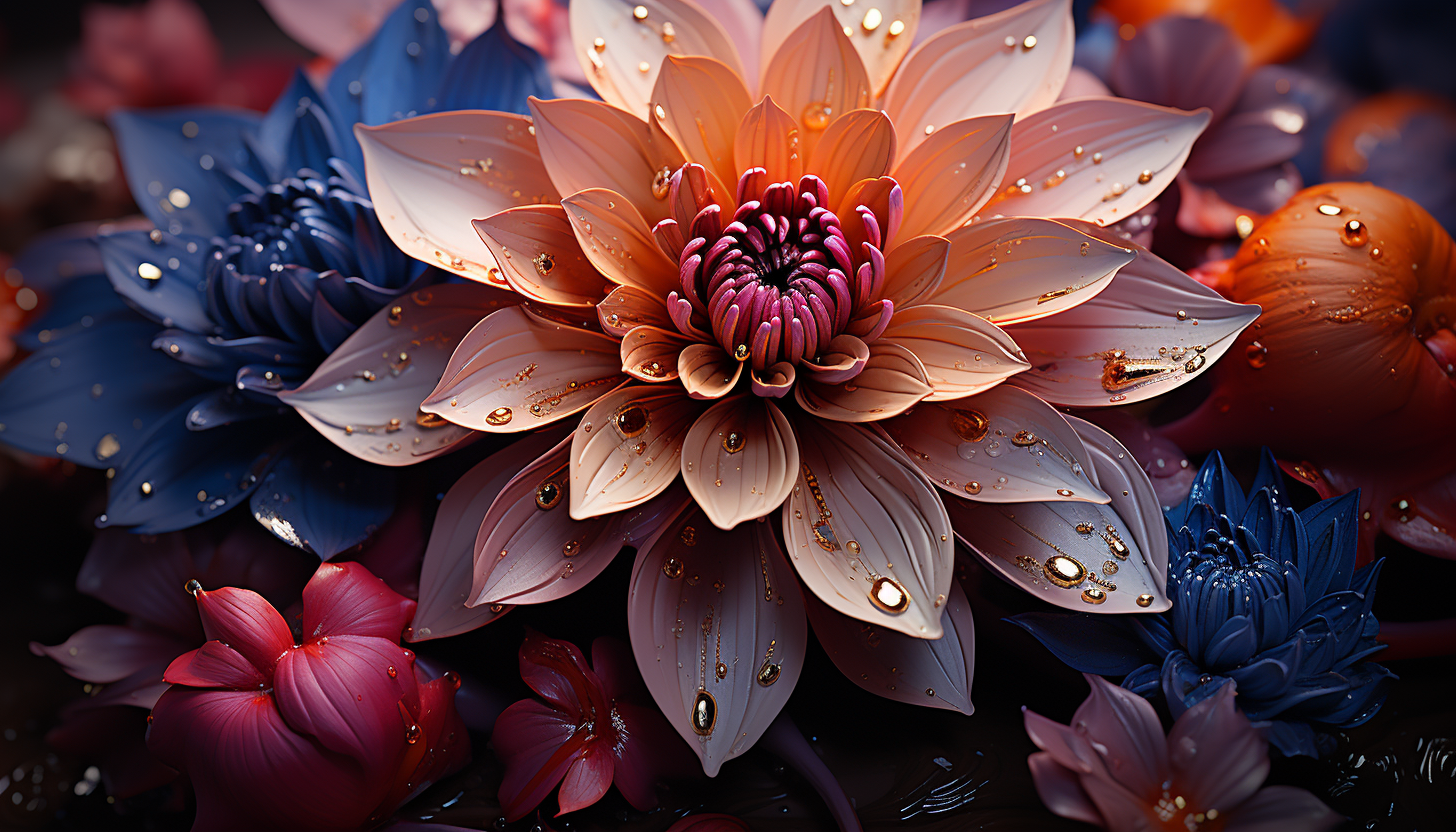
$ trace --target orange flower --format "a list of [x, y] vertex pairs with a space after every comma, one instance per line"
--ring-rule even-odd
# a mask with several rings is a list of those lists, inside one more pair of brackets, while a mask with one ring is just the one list
[[1140, 27], [1158, 17], [1169, 15], [1210, 18], [1225, 23], [1249, 48], [1254, 64], [1280, 63], [1298, 55], [1307, 48], [1316, 33], [1319, 23], [1319, 17], [1296, 17], [1278, 0], [1101, 0], [1096, 8], [1111, 15], [1125, 26]]

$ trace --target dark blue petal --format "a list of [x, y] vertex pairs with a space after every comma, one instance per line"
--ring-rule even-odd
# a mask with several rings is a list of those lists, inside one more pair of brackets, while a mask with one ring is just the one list
[[1215, 451], [1208, 456], [1202, 466], [1183, 505], [1185, 518], [1190, 507], [1200, 504], [1206, 504], [1212, 507], [1219, 513], [1234, 517], [1240, 517], [1244, 510], [1244, 492], [1225, 464], [1220, 454]]
[[1280, 721], [1273, 721], [1266, 723], [1256, 723], [1255, 727], [1259, 728], [1271, 745], [1287, 757], [1301, 756], [1318, 757], [1317, 736], [1313, 728], [1304, 723]]
[[1359, 492], [1356, 490], [1336, 498], [1319, 502], [1299, 513], [1309, 542], [1304, 556], [1299, 565], [1306, 581], [1306, 597], [1315, 598], [1327, 592], [1339, 591], [1348, 588], [1355, 562], [1357, 537], [1355, 532], [1359, 507]]
[[1165, 615], [1139, 615], [1130, 617], [1133, 630], [1144, 644], [1153, 654], [1160, 656], [1172, 650], [1179, 648], [1179, 644], [1173, 636]]
[[1302, 668], [1304, 643], [1301, 639], [1295, 638], [1258, 655], [1245, 666], [1228, 671], [1226, 675], [1235, 680], [1240, 695], [1253, 699], [1266, 699], [1282, 696], [1294, 682]]
[[511, 37], [505, 25], [504, 15], [498, 15], [495, 23], [462, 50], [447, 70], [438, 95], [437, 111], [476, 109], [528, 114], [527, 98], [532, 95], [542, 99], [555, 97], [549, 72], [543, 58], [534, 50]]
[[1131, 672], [1123, 680], [1120, 686], [1146, 698], [1153, 698], [1161, 695], [1161, 678], [1160, 667], [1155, 664], [1147, 664]]
[[1202, 669], [1183, 651], [1173, 651], [1164, 658], [1161, 671], [1163, 693], [1171, 715], [1176, 720], [1189, 708], [1212, 695], [1228, 680], [1224, 677], [1207, 673]]
[[1108, 616], [1047, 613], [1022, 613], [1007, 620], [1024, 629], [1036, 638], [1064, 663], [1081, 672], [1110, 676], [1121, 676], [1131, 672], [1154, 658], [1124, 625]]
[[341, 345], [359, 326], [336, 310], [329, 302], [324, 294], [320, 293], [314, 299], [311, 311], [311, 323], [315, 341], [325, 352], [331, 353]]
[[26, 330], [13, 339], [18, 346], [32, 352], [81, 332], [97, 324], [117, 320], [141, 320], [140, 316], [114, 292], [104, 274], [95, 274], [77, 278], [58, 287], [53, 293], [43, 296], [41, 314], [30, 322]]
[[129, 186], [141, 210], [158, 228], [172, 233], [217, 234], [226, 230], [227, 209], [238, 197], [250, 191], [248, 180], [266, 181], [266, 174], [244, 140], [258, 128], [261, 117], [251, 112], [212, 108], [153, 111], [117, 111], [110, 117]]
[[245, 395], [233, 386], [208, 394], [196, 403], [187, 415], [186, 426], [193, 431], [207, 430], [256, 419], [286, 415], [287, 407], [277, 404], [271, 405], [259, 402]]
[[143, 314], [166, 327], [174, 327], [194, 333], [212, 334], [217, 328], [208, 311], [205, 290], [205, 264], [211, 248], [206, 238], [193, 235], [172, 235], [158, 230], [124, 232], [98, 237], [96, 243], [101, 252], [107, 276], [115, 292]]
[[166, 330], [156, 335], [153, 344], [157, 349], [192, 368], [193, 372], [215, 382], [231, 384], [240, 368], [249, 365], [264, 364], [281, 368], [298, 366], [308, 363], [311, 355], [306, 349], [290, 342], [263, 336], [255, 336], [231, 340], [197, 335], [177, 330]]
[[450, 59], [449, 41], [429, 0], [405, 0], [381, 24], [372, 39], [336, 67], [327, 84], [328, 107], [341, 147], [340, 156], [356, 168], [363, 170], [362, 154], [352, 132], [356, 123], [375, 125], [435, 110], [435, 97]]
[[1209, 638], [1205, 653], [1201, 658], [1200, 663], [1211, 669], [1223, 672], [1230, 668], [1238, 666], [1253, 656], [1257, 647], [1257, 634], [1252, 620], [1246, 616], [1241, 615], [1231, 617]]
[[1253, 482], [1249, 489], [1249, 493], [1253, 494], [1263, 489], [1268, 488], [1280, 508], [1289, 506], [1287, 488], [1278, 463], [1269, 448], [1265, 447], [1261, 451], [1260, 464]]
[[204, 380], [150, 347], [157, 325], [135, 316], [105, 320], [37, 351], [0, 380], [0, 441], [29, 452], [47, 456], [60, 456], [85, 467], [109, 467], [122, 464], [137, 450], [143, 430], [183, 402], [210, 386]]
[[318, 274], [310, 269], [289, 265], [275, 272], [272, 279], [268, 284], [268, 305], [276, 327], [292, 341], [306, 343], [313, 339], [311, 312]]
[[324, 105], [324, 97], [301, 70], [297, 70], [289, 86], [275, 102], [265, 117], [259, 129], [259, 152], [267, 158], [274, 181], [293, 175], [301, 169], [327, 171], [329, 159], [338, 155], [340, 146], [335, 127]]
[[41, 301], [40, 311], [14, 340], [23, 349], [34, 351], [117, 313], [131, 314], [130, 308], [109, 288], [99, 250], [95, 244], [96, 223], [86, 223], [57, 229], [39, 237], [16, 256], [11, 269], [20, 275], [21, 284], [38, 291]]
[[157, 421], [142, 439], [140, 448], [124, 466], [119, 467], [111, 485], [104, 525], [129, 526], [137, 533], [159, 533], [191, 527], [211, 519], [247, 498], [274, 457], [278, 420], [261, 420], [205, 431], [189, 431], [185, 417], [197, 405], [201, 398], [187, 402]]
[[395, 475], [393, 469], [360, 461], [318, 437], [297, 445], [270, 470], [250, 501], [254, 518], [281, 539], [327, 560], [363, 542], [393, 514], [396, 497]]

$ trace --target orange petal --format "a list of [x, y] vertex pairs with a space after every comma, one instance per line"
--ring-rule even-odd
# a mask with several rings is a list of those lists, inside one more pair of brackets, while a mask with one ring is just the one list
[[649, 325], [670, 331], [674, 326], [666, 312], [661, 297], [631, 286], [617, 286], [597, 307], [598, 318], [603, 328], [608, 334], [621, 337], [636, 326]]
[[717, 59], [742, 78], [745, 71], [732, 41], [721, 25], [698, 4], [684, 0], [593, 0], [570, 3], [569, 26], [574, 46], [586, 78], [604, 101], [634, 113], [646, 113], [661, 63], [670, 55], [702, 55]]
[[641, 289], [661, 299], [679, 286], [676, 264], [667, 257], [652, 236], [647, 224], [632, 203], [620, 194], [607, 189], [591, 189], [571, 194], [562, 203], [581, 249], [594, 266], [612, 282]]
[[554, 422], [586, 407], [628, 380], [620, 372], [619, 346], [616, 339], [602, 334], [547, 322], [517, 306], [492, 313], [466, 334], [453, 354], [438, 385], [419, 407], [457, 424], [486, 432], [504, 433], [519, 432]]
[[689, 395], [698, 399], [713, 399], [722, 397], [732, 390], [742, 374], [744, 362], [737, 361], [716, 344], [691, 344], [684, 349], [678, 359], [678, 374]]
[[861, 220], [856, 209], [861, 206], [869, 209], [881, 223], [881, 249], [892, 246], [898, 234], [899, 224], [897, 220], [904, 214], [904, 194], [897, 181], [890, 176], [856, 182], [841, 198], [835, 210], [836, 215], [841, 218], [842, 226], [852, 257], [863, 258], [862, 243], [866, 242], [866, 234]]
[[909, 349], [923, 364], [933, 392], [927, 399], [934, 401], [958, 398], [987, 389], [1030, 366], [1020, 355], [1020, 350], [1010, 336], [993, 324], [971, 313], [953, 307], [932, 305], [919, 305], [896, 311], [881, 340]]
[[[838, 26], [853, 45], [867, 71], [872, 93], [877, 96], [884, 91], [896, 69], [911, 47], [920, 19], [921, 0], [878, 0], [872, 9], [842, 1], [828, 4]], [[826, 5], [822, 0], [775, 0], [765, 17], [762, 49], [765, 60], [777, 52], [788, 36]]]
[[794, 30], [775, 51], [765, 66], [762, 81], [762, 94], [773, 97], [798, 123], [802, 130], [800, 134], [801, 153], [810, 153], [824, 131], [834, 119], [852, 110], [866, 107], [871, 103], [872, 95], [864, 65], [830, 8], [825, 6]]
[[712, 523], [722, 529], [730, 529], [742, 522], [762, 517], [779, 507], [788, 496], [798, 474], [798, 447], [788, 420], [771, 400], [750, 394], [722, 399], [700, 416], [688, 432], [683, 448], [682, 473], [689, 491]]
[[837, 422], [873, 422], [902, 413], [934, 392], [923, 365], [909, 349], [880, 340], [870, 345], [870, 357], [863, 370], [848, 382], [833, 384], [818, 383], [803, 375], [795, 387], [795, 399], [807, 411], [817, 416]]
[[391, 240], [410, 256], [460, 275], [500, 286], [500, 278], [491, 273], [496, 264], [469, 222], [520, 205], [555, 202], [559, 198], [530, 133], [530, 120], [519, 115], [491, 112], [449, 112], [423, 116], [374, 127], [358, 126], [355, 131], [364, 154], [366, 179], [376, 214]]
[[735, 166], [734, 145], [740, 122], [752, 103], [748, 92], [739, 76], [720, 61], [701, 56], [669, 56], [664, 63], [652, 93], [652, 117], [658, 119], [665, 130], [683, 150], [688, 160], [700, 164], [713, 173], [722, 185], [735, 187], [740, 172]]
[[625, 510], [641, 504], [665, 490], [678, 475], [683, 440], [691, 424], [705, 408], [674, 386], [632, 385], [608, 394], [587, 410], [572, 438], [570, 515], [577, 520]]
[[894, 247], [887, 255], [884, 295], [893, 302], [896, 309], [906, 308], [936, 293], [946, 275], [952, 243], [944, 237], [926, 235], [907, 240]]
[[1012, 117], [992, 115], [969, 119], [950, 124], [916, 146], [894, 169], [892, 177], [899, 182], [904, 193], [906, 210], [901, 226], [902, 234], [944, 234], [964, 224], [990, 199], [1006, 171], [1010, 153]]
[[590, 306], [602, 298], [602, 278], [583, 255], [561, 205], [540, 205], [514, 208], [473, 222], [476, 231], [486, 244], [499, 266], [500, 272], [511, 289], [532, 300], [560, 306]]
[[666, 200], [670, 175], [685, 162], [681, 151], [664, 132], [628, 112], [604, 103], [577, 99], [530, 100], [541, 158], [559, 194], [570, 194], [593, 188], [606, 188], [623, 195], [652, 225], [669, 215]]
[[935, 130], [962, 119], [996, 113], [1014, 113], [1019, 119], [1051, 105], [1060, 93], [1071, 67], [1075, 35], [1070, 0], [1033, 0], [1010, 9], [947, 28], [919, 45], [904, 61], [885, 94], [884, 107], [900, 130], [902, 156]]
[[832, 122], [813, 151], [807, 170], [819, 176], [825, 183], [832, 198], [846, 193], [853, 184], [864, 179], [875, 179], [886, 175], [895, 159], [896, 139], [894, 128], [885, 114], [876, 110], [863, 109], [850, 111]]
[[[767, 96], [744, 116], [735, 137], [734, 158], [738, 172], [746, 172], [754, 168], [762, 168], [766, 173], [766, 183], [789, 182], [797, 184], [804, 170], [799, 128], [794, 119]], [[755, 200], [759, 194], [755, 192], [744, 197]]]
[[621, 341], [622, 371], [643, 381], [660, 382], [678, 378], [678, 359], [682, 350], [693, 342], [673, 329], [665, 329], [652, 326], [638, 326], [627, 333]]

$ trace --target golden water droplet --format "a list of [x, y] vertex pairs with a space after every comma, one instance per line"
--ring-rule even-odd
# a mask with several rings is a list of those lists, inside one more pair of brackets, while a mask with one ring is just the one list
[[174, 188], [168, 194], [168, 201], [172, 203], [176, 208], [183, 209], [187, 208], [190, 204], [191, 199], [189, 194], [183, 190]]
[[734, 355], [735, 358], [740, 361], [746, 360], [749, 356], [749, 349], [746, 345], [740, 344], [735, 348]]
[[640, 5], [638, 5], [633, 8], [632, 15], [635, 20], [641, 21], [647, 19], [649, 13], [647, 7]]
[[1091, 534], [1094, 530], [1094, 526], [1091, 524], [1086, 522], [1082, 522], [1075, 525], [1075, 530], [1079, 533], [1086, 535]]
[[183, 589], [195, 597], [204, 590], [200, 582], [195, 579], [187, 581]]
[[1253, 219], [1247, 215], [1241, 214], [1235, 218], [1235, 224], [1236, 230], [1240, 239], [1246, 238], [1251, 234], [1254, 227]]
[[1034, 445], [1039, 441], [1038, 437], [1033, 433], [1025, 430], [1019, 430], [1011, 439], [1012, 444], [1021, 447], [1026, 447]]
[[602, 38], [598, 37], [593, 40], [593, 49], [598, 53], [604, 52], [606, 48], [606, 41]]
[[154, 264], [147, 262], [143, 262], [138, 265], [137, 270], [138, 275], [143, 279], [151, 281], [159, 280], [162, 276], [160, 268]]
[[1103, 159], [1103, 154], [1100, 152], [1094, 152], [1092, 158], [1093, 164], [1100, 164]]
[[638, 65], [639, 72], [645, 74], [649, 72], [652, 66], [646, 61], [641, 61]]
[[1351, 219], [1342, 226], [1340, 233], [1341, 240], [1347, 247], [1360, 247], [1368, 243], [1368, 228], [1359, 220]]
[[391, 307], [387, 315], [388, 322], [392, 325], [397, 325], [401, 320], [403, 310], [401, 306], [396, 305], [396, 306]]
[[691, 717], [691, 723], [694, 733], [700, 736], [707, 736], [711, 734], [716, 722], [716, 702], [713, 696], [705, 690], [699, 689], [692, 704]]
[[1074, 559], [1064, 555], [1059, 554], [1051, 557], [1044, 563], [1043, 572], [1048, 581], [1060, 587], [1069, 588], [1081, 583], [1086, 577], [1086, 569], [1082, 564]]
[[1153, 176], [1152, 171], [1145, 169], [1138, 176], [1137, 180], [1139, 184], [1147, 184], [1152, 180]]
[[1137, 605], [1141, 607], [1149, 607], [1152, 603], [1154, 599], [1154, 596], [1150, 594], [1140, 594], [1136, 599]]
[[664, 22], [661, 31], [661, 38], [664, 43], [672, 43], [676, 38], [675, 28], [671, 22]]
[[902, 613], [908, 609], [909, 603], [909, 597], [903, 586], [892, 578], [884, 576], [880, 576], [874, 580], [868, 596], [873, 604], [883, 611], [894, 614]]
[[932, 124], [927, 124], [924, 129], [924, 134], [928, 136], [933, 134], [935, 130], [935, 126]]
[[153, 492], [153, 488], [152, 483], [148, 481], [144, 481], [140, 486], [141, 493], [145, 496], [150, 496]]
[[715, 676], [720, 680], [725, 678], [727, 674], [727, 665], [720, 661], [715, 664]]
[[1079, 145], [1073, 148], [1073, 154], [1075, 158], [1081, 158], [1085, 152], [1083, 146]]
[[877, 8], [871, 8], [866, 13], [862, 21], [861, 26], [866, 33], [872, 32], [880, 26], [882, 22], [882, 14]]
[[148, 234], [149, 240], [154, 244], [160, 245], [163, 240], [163, 233], [158, 229], [153, 228]]
[[96, 458], [100, 461], [104, 461], [112, 457], [121, 450], [121, 444], [115, 433], [107, 433], [98, 442], [94, 451]]
[[963, 440], [969, 442], [978, 442], [985, 438], [989, 428], [989, 420], [984, 414], [977, 410], [957, 410], [951, 410], [951, 429]]
[[1104, 575], [1109, 575], [1116, 574], [1120, 569], [1119, 565], [1114, 560], [1107, 560], [1103, 562], [1102, 567]]
[[505, 608], [503, 604], [497, 604], [490, 604], [488, 610], [493, 614], [500, 614]]
[[513, 415], [511, 408], [503, 406], [492, 411], [485, 417], [485, 421], [492, 426], [501, 426], [510, 422]]
[[1247, 361], [1250, 366], [1256, 369], [1260, 369], [1266, 366], [1268, 357], [1268, 349], [1258, 341], [1256, 340], [1247, 345], [1245, 352]]
[[893, 20], [888, 29], [888, 36], [892, 38], [897, 37], [903, 33], [906, 27], [904, 21], [896, 19], [898, 20]]
[[668, 195], [670, 188], [673, 172], [670, 167], [664, 166], [655, 173], [652, 185], [652, 192], [655, 198], [660, 200], [665, 199]]
[[550, 510], [560, 503], [563, 493], [561, 487], [555, 482], [549, 480], [539, 484], [535, 497], [536, 503], [541, 510]]
[[533, 259], [533, 263], [538, 274], [544, 277], [549, 275], [555, 269], [555, 259], [549, 252], [541, 252]]
[[562, 548], [562, 554], [566, 557], [572, 557], [579, 553], [580, 549], [580, 543], [576, 540], [572, 540], [565, 543]]
[[771, 660], [765, 660], [755, 677], [760, 685], [766, 687], [773, 685], [779, 677], [781, 671], [780, 666], [772, 663]]
[[633, 438], [642, 434], [650, 424], [649, 414], [646, 408], [636, 404], [627, 404], [613, 416], [613, 423], [621, 435], [625, 438]]
[[684, 527], [680, 535], [680, 542], [685, 546], [692, 547], [696, 545], [696, 537], [695, 528], [690, 525]]
[[861, 547], [857, 540], [850, 540], [846, 542], [846, 549], [853, 554], [859, 554], [861, 551]]
[[1068, 489], [1057, 489], [1056, 493], [1061, 496], [1066, 497], [1070, 497], [1074, 496], [1074, 492]]
[[1383, 250], [1377, 247], [1372, 247], [1369, 253], [1370, 258], [1377, 261], [1383, 257]]
[[1027, 35], [1022, 42], [1022, 46], [1024, 50], [1029, 51], [1037, 45], [1037, 38], [1033, 35]]
[[654, 105], [654, 115], [660, 120], [665, 120], [667, 115], [665, 109], [661, 104]]
[[800, 121], [809, 131], [823, 131], [828, 125], [832, 115], [832, 109], [826, 102], [814, 102], [807, 105], [802, 112]]
[[978, 494], [981, 490], [981, 483], [974, 481], [966, 483], [965, 488], [966, 492], [972, 494]]
[[1206, 363], [1206, 357], [1201, 353], [1195, 355], [1184, 364], [1184, 369], [1186, 373], [1192, 373], [1197, 371], [1203, 367]]
[[683, 565], [681, 561], [675, 558], [668, 558], [662, 565], [663, 574], [670, 579], [676, 579], [682, 576], [683, 569]]
[[1341, 214], [1342, 210], [1339, 206], [1328, 204], [1320, 204], [1317, 209], [1321, 214], [1329, 216], [1337, 216]]
[[741, 434], [735, 431], [731, 431], [725, 435], [722, 441], [722, 447], [730, 454], [736, 454], [742, 451], [746, 444], [746, 438]]
[[1096, 605], [1103, 603], [1107, 597], [1106, 592], [1096, 587], [1090, 587], [1082, 592], [1081, 597], [1083, 601], [1089, 604]]

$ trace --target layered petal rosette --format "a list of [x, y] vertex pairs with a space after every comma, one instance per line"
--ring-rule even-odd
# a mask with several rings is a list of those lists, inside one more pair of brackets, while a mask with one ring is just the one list
[[469, 759], [469, 738], [453, 703], [460, 679], [451, 672], [430, 680], [398, 642], [416, 607], [358, 564], [322, 564], [303, 591], [300, 633], [294, 635], [283, 617], [256, 592], [227, 587], [207, 592], [196, 580], [190, 583], [209, 642], [171, 662], [163, 678], [172, 685], [153, 708], [147, 744], [158, 757], [189, 776], [197, 792], [196, 830], [351, 830], [374, 827], [404, 802]]
[[[442, 113], [359, 131], [380, 220], [406, 251], [523, 295], [525, 303], [488, 316], [466, 335], [421, 410], [473, 430], [513, 434], [559, 423], [572, 434], [496, 491], [477, 540], [469, 607], [537, 602], [567, 594], [626, 541], [639, 546], [629, 602], [634, 650], [653, 697], [712, 773], [755, 741], [781, 707], [799, 672], [808, 628], [800, 581], [812, 595], [806, 614], [842, 669], [885, 695], [969, 712], [971, 619], [951, 572], [957, 535], [1008, 578], [1055, 603], [1107, 613], [1164, 609], [1165, 548], [1148, 479], [1115, 440], [1044, 402], [1103, 405], [1146, 398], [1197, 376], [1253, 316], [1098, 226], [1134, 213], [1171, 182], [1208, 116], [1105, 98], [1054, 104], [1071, 64], [1070, 4], [1042, 0], [945, 30], [911, 50], [919, 3], [898, 3], [893, 15], [824, 2], [781, 2], [731, 33], [690, 0], [645, 3], [580, 0], [571, 6], [574, 43], [601, 101], [531, 101], [531, 119], [496, 113]], [[1085, 332], [1054, 323], [1105, 296], [1110, 313]], [[736, 43], [758, 42], [762, 67], [746, 64]], [[539, 203], [499, 210], [502, 190]]]
[[1366, 722], [1380, 709], [1393, 676], [1386, 668], [1367, 659], [1384, 647], [1375, 641], [1380, 627], [1371, 610], [1381, 562], [1355, 569], [1357, 492], [1321, 502], [1298, 513], [1289, 505], [1285, 484], [1273, 457], [1266, 452], [1256, 479], [1247, 497], [1216, 452], [1205, 462], [1186, 501], [1166, 512], [1172, 562], [1167, 584], [1173, 610], [1163, 615], [1120, 620], [1030, 612], [1013, 618], [1064, 661], [1083, 672], [1125, 677], [1122, 685], [1142, 695], [1162, 694], [1175, 717], [1218, 692], [1226, 679], [1236, 683], [1239, 707], [1283, 754], [1316, 756], [1334, 740], [1323, 732]]
[[243, 503], [278, 537], [326, 558], [358, 544], [389, 517], [395, 504], [395, 476], [389, 469], [437, 456], [469, 440], [470, 430], [419, 414], [418, 404], [433, 386], [455, 343], [486, 310], [513, 302], [505, 293], [481, 285], [435, 286], [444, 275], [404, 255], [387, 238], [359, 173], [363, 163], [351, 128], [446, 106], [524, 107], [526, 95], [551, 89], [540, 59], [496, 26], [453, 56], [434, 9], [427, 0], [411, 0], [394, 11], [377, 35], [335, 68], [322, 90], [300, 73], [266, 115], [219, 108], [117, 112], [112, 122], [129, 184], [147, 222], [106, 226], [100, 235], [36, 245], [16, 266], [32, 284], [58, 283], [33, 341], [39, 349], [0, 383], [0, 441], [33, 453], [57, 456], [82, 466], [115, 469], [102, 524], [153, 534], [187, 528]]

